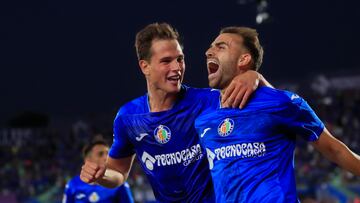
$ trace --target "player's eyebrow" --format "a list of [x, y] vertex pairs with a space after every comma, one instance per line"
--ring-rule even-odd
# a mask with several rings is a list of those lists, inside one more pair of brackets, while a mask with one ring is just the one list
[[226, 42], [222, 41], [218, 42], [217, 42], [210, 45], [210, 47], [216, 46], [217, 47], [221, 46], [222, 45], [228, 46], [228, 44]]
[[167, 56], [166, 56], [162, 58], [160, 58], [161, 63], [163, 61], [171, 61], [171, 60], [179, 58], [184, 59], [184, 55], [182, 54], [179, 55], [175, 57]]
[[228, 44], [226, 42], [223, 41], [215, 43], [215, 46], [219, 46], [224, 45], [228, 46]]

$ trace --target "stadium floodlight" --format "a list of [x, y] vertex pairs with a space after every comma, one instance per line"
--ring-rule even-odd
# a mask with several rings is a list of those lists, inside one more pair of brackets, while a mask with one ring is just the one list
[[268, 11], [268, 1], [266, 0], [237, 0], [237, 4], [242, 5], [246, 5], [251, 4], [255, 2], [256, 4], [256, 13], [257, 11], [256, 17], [255, 19], [257, 24], [261, 24], [270, 22], [271, 17]]
[[268, 8], [268, 4], [267, 0], [257, 0], [257, 11], [256, 22], [257, 24], [261, 24], [264, 23], [269, 22], [270, 18], [270, 14], [267, 12]]

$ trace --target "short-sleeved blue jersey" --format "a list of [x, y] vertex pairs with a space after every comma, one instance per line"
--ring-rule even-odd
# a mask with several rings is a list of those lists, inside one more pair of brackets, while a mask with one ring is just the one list
[[219, 98], [219, 92], [208, 89], [200, 89], [183, 86], [182, 87], [178, 100], [170, 110], [159, 112], [150, 112], [147, 95], [138, 98], [124, 105], [119, 111], [114, 122], [114, 141], [108, 155], [113, 158], [118, 158], [127, 157], [135, 153], [140, 163], [152, 186], [157, 201], [162, 202], [215, 202], [214, 195], [213, 186], [207, 160], [205, 154], [205, 150], [201, 148], [199, 141], [199, 137], [196, 132], [194, 125], [195, 119], [199, 114], [212, 105], [213, 100], [207, 98]]
[[261, 87], [256, 91], [247, 105], [244, 109], [219, 108], [215, 110], [209, 110], [200, 115], [195, 124], [202, 143], [206, 149], [214, 185], [217, 202], [241, 202], [245, 203], [256, 202], [287, 202], [298, 202], [296, 191], [294, 168], [294, 152], [296, 141], [296, 134], [308, 141], [316, 141], [323, 130], [324, 125], [305, 101], [295, 93], [273, 89], [265, 87]]

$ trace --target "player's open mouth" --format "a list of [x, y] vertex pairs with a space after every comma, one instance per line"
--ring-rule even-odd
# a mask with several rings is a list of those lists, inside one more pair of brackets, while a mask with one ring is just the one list
[[167, 80], [174, 82], [176, 82], [180, 80], [181, 78], [181, 76], [179, 75], [174, 75], [166, 78], [168, 79]]
[[217, 61], [214, 59], [209, 59], [207, 60], [208, 74], [210, 75], [216, 72], [217, 72], [218, 68], [219, 70], [219, 65]]

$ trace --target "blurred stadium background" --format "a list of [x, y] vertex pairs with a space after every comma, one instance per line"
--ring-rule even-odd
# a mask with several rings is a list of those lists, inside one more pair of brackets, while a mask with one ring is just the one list
[[[31, 202], [61, 202], [62, 194], [66, 180], [79, 173], [82, 164], [81, 149], [85, 143], [97, 136], [103, 136], [111, 142], [113, 119], [119, 107], [127, 101], [145, 93], [145, 82], [138, 68], [133, 44], [135, 33], [149, 22], [168, 22], [178, 29], [184, 40], [187, 66], [185, 83], [197, 87], [207, 87], [204, 52], [221, 27], [232, 25], [243, 25], [257, 28], [265, 51], [264, 63], [260, 72], [277, 88], [295, 91], [306, 99], [335, 136], [341, 140], [355, 152], [360, 153], [360, 28], [358, 24], [360, 17], [360, 1], [293, 1], [247, 0], [179, 2], [158, 1], [154, 2], [135, 2], [66, 1], [13, 1], [0, 3], [0, 174], [0, 203]], [[309, 145], [299, 139], [295, 160], [298, 192], [302, 202], [360, 203], [360, 178], [341, 170], [324, 158]], [[154, 198], [150, 187], [138, 164], [134, 164], [129, 180], [136, 202], [152, 202]]]

